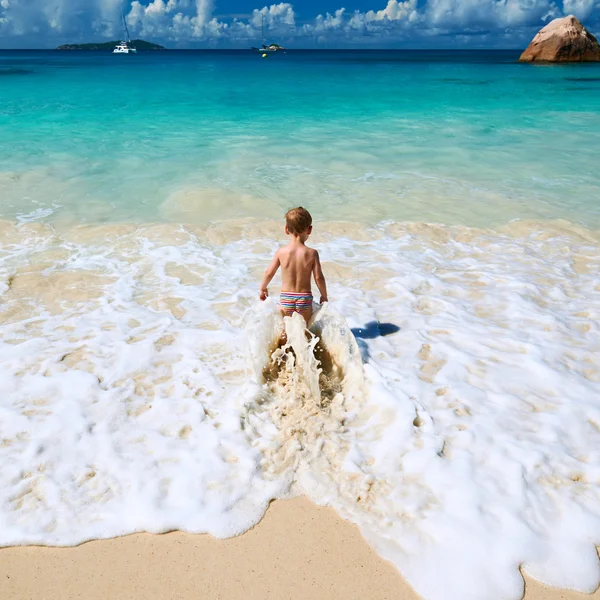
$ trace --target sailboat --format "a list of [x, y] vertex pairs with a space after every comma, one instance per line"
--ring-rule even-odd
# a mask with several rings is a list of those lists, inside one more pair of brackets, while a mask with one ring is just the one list
[[250, 48], [255, 52], [264, 53], [270, 53], [282, 51], [286, 50], [285, 48], [277, 44], [272, 44], [266, 45], [264, 39], [264, 15], [262, 15], [261, 38], [261, 42], [262, 44], [260, 48], [254, 47]]
[[122, 23], [127, 41], [122, 41], [114, 48], [113, 53], [118, 54], [124, 54], [137, 53], [137, 49], [132, 45], [129, 32], [125, 18], [123, 9], [123, 5], [121, 3], [121, 9]]

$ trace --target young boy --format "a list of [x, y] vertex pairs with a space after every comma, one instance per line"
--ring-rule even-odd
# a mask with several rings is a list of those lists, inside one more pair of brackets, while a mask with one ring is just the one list
[[312, 231], [312, 217], [306, 209], [299, 207], [291, 210], [285, 215], [286, 221], [285, 232], [290, 238], [288, 245], [277, 250], [271, 263], [265, 272], [260, 286], [260, 298], [263, 302], [268, 296], [267, 287], [281, 265], [282, 271], [282, 290], [280, 298], [280, 307], [284, 316], [290, 316], [295, 312], [300, 313], [308, 323], [312, 313], [312, 306], [313, 298], [311, 288], [311, 276], [314, 275], [316, 284], [321, 294], [320, 303], [328, 302], [326, 284], [317, 251], [306, 246], [305, 243]]

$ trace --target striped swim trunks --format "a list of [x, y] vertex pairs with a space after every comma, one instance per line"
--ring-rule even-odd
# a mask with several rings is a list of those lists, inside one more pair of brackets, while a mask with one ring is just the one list
[[280, 305], [282, 310], [286, 312], [296, 312], [301, 313], [306, 311], [312, 309], [313, 297], [312, 293], [308, 292], [284, 292], [282, 291], [280, 295]]

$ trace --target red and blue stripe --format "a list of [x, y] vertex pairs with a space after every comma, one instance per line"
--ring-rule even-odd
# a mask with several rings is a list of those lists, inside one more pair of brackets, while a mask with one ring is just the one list
[[313, 297], [312, 293], [308, 292], [284, 292], [282, 291], [280, 295], [280, 305], [283, 310], [287, 312], [297, 312], [301, 313], [306, 311], [312, 309]]

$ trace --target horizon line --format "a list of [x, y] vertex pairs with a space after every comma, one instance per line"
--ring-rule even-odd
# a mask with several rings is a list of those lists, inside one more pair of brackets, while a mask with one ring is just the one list
[[[375, 48], [371, 47], [331, 48], [298, 48], [286, 48], [285, 52], [304, 51], [329, 52], [350, 51], [396, 51], [400, 52], [433, 51], [448, 51], [463, 52], [486, 51], [496, 51], [500, 52], [513, 51], [518, 51], [521, 47], [514, 47], [498, 48], [494, 47], [468, 48], [447, 48], [443, 47], [411, 48], [391, 48], [387, 47]], [[247, 48], [172, 48], [164, 47], [163, 49], [147, 50], [141, 50], [141, 52], [147, 52], [151, 53], [164, 51], [187, 52], [246, 52], [252, 50], [252, 46]], [[59, 49], [59, 47], [46, 47], [42, 48], [0, 48], [0, 52], [9, 51], [48, 51], [75, 52], [78, 50], [73, 50]], [[63, 45], [82, 45], [95, 44], [94, 41], [89, 43], [68, 43]], [[85, 50], [88, 52], [106, 52], [103, 50]], [[98, 42], [98, 44], [111, 43], [110, 42]]]

